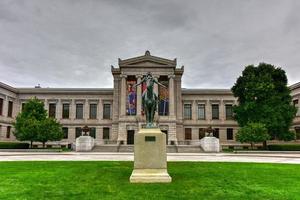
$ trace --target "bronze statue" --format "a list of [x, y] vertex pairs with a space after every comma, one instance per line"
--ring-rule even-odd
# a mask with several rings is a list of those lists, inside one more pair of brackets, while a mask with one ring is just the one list
[[153, 89], [154, 83], [155, 83], [163, 87], [168, 88], [155, 80], [150, 72], [148, 72], [145, 77], [141, 80], [141, 82], [134, 85], [131, 87], [135, 87], [145, 82], [147, 87], [145, 91], [143, 92], [142, 97], [142, 106], [143, 106], [146, 117], [146, 128], [150, 128], [154, 127], [154, 122], [153, 124], [155, 112], [157, 108], [158, 98], [157, 94], [154, 93]]

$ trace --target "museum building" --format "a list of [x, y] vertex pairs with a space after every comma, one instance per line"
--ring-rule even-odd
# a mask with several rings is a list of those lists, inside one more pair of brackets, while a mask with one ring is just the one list
[[[214, 130], [213, 135], [220, 139], [220, 144], [225, 148], [232, 146], [245, 146], [249, 144], [241, 144], [235, 141], [235, 135], [238, 129], [237, 122], [233, 120], [233, 105], [237, 104], [237, 100], [229, 89], [190, 89], [182, 88], [182, 78], [184, 71], [184, 67], [177, 67], [177, 61], [153, 56], [147, 50], [144, 55], [118, 61], [118, 67], [111, 66], [111, 71], [113, 78], [113, 89], [89, 88], [15, 88], [0, 82], [0, 141], [15, 141], [12, 124], [28, 99], [35, 97], [43, 101], [49, 117], [54, 117], [63, 125], [64, 139], [56, 142], [47, 142], [48, 146], [61, 145], [66, 146], [74, 143], [77, 137], [82, 135], [82, 127], [86, 125], [91, 128], [89, 134], [95, 138], [96, 145], [104, 147], [127, 146], [134, 144], [134, 136], [145, 124], [145, 118], [140, 97], [145, 89], [144, 83], [134, 88], [133, 85], [140, 82], [147, 72], [151, 72], [155, 79], [168, 88], [155, 84], [154, 89], [159, 99], [155, 121], [162, 131], [166, 134], [168, 145], [181, 146], [198, 146], [201, 138], [205, 136], [205, 128], [212, 126]], [[291, 129], [295, 130], [297, 134], [296, 140], [291, 142], [300, 142], [300, 82], [290, 86], [293, 103], [298, 109], [297, 115], [294, 120]], [[280, 141], [270, 141], [275, 143]]]

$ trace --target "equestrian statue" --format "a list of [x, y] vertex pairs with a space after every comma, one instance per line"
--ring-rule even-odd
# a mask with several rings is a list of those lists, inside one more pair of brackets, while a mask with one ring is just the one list
[[151, 128], [155, 127], [153, 122], [154, 120], [155, 110], [156, 112], [158, 102], [158, 98], [157, 94], [154, 93], [153, 89], [154, 83], [155, 83], [165, 88], [167, 88], [167, 87], [155, 80], [150, 72], [148, 72], [145, 77], [141, 80], [141, 82], [134, 85], [131, 87], [136, 87], [141, 84], [145, 82], [146, 84], [146, 90], [143, 92], [142, 97], [142, 106], [143, 106], [146, 117], [146, 128]]

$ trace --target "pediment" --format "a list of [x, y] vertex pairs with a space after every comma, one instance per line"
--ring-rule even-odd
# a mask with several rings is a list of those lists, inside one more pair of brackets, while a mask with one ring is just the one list
[[172, 60], [154, 56], [150, 55], [150, 51], [146, 51], [145, 55], [137, 57], [127, 59], [123, 60], [119, 59], [119, 66], [122, 67], [153, 67], [151, 66], [158, 67], [176, 67], [176, 59]]

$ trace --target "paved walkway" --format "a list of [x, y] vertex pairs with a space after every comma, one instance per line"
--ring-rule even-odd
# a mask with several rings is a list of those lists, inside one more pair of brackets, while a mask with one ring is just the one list
[[[267, 153], [247, 153], [243, 154], [241, 153], [237, 154], [233, 153], [168, 153], [168, 161], [192, 161], [215, 162], [245, 162], [268, 163], [287, 163], [300, 164], [300, 154], [283, 154], [273, 153], [275, 154]], [[57, 152], [53, 153], [49, 152], [0, 152], [0, 161], [134, 161], [133, 153], [107, 153], [89, 152], [85, 153], [73, 152]]]

